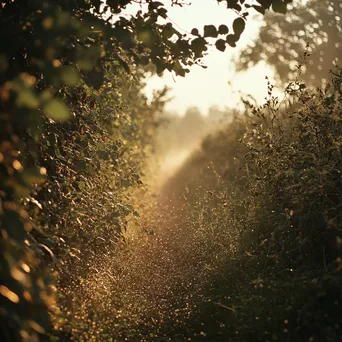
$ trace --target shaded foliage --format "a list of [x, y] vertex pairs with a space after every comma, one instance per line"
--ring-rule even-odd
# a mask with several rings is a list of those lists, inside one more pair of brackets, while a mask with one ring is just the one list
[[171, 193], [176, 186], [176, 198], [184, 198], [191, 203], [187, 216], [197, 234], [201, 228], [219, 239], [205, 240], [218, 259], [225, 258], [225, 266], [206, 283], [207, 291], [202, 302], [190, 320], [193, 329], [189, 336], [202, 331], [198, 339], [244, 341], [287, 340], [291, 341], [312, 340], [336, 341], [341, 339], [340, 314], [338, 308], [341, 298], [341, 232], [340, 207], [342, 202], [341, 191], [341, 84], [342, 76], [341, 71], [337, 71], [326, 88], [313, 91], [296, 81], [287, 86], [285, 102], [272, 96], [272, 87], [269, 83], [269, 99], [263, 107], [255, 107], [246, 102], [248, 109], [246, 115], [215, 136], [204, 141], [201, 152], [194, 155], [168, 184], [166, 189], [174, 202], [175, 194]]

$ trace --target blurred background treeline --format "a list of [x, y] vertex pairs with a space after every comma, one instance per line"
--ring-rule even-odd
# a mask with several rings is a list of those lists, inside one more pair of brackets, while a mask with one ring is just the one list
[[209, 108], [208, 113], [203, 113], [196, 107], [189, 107], [183, 115], [177, 113], [164, 113], [160, 120], [156, 138], [156, 153], [162, 155], [170, 153], [175, 150], [178, 151], [184, 149], [193, 149], [198, 146], [202, 139], [207, 135], [216, 131], [219, 127], [233, 119], [234, 114], [234, 110], [230, 109], [221, 109], [216, 106]]

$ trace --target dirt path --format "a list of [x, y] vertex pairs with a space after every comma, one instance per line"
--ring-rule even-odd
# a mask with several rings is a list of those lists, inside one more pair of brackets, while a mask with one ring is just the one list
[[112, 289], [113, 293], [119, 294], [124, 328], [121, 333], [122, 338], [126, 338], [130, 341], [182, 341], [193, 340], [197, 341], [205, 339], [205, 333], [201, 329], [201, 322], [195, 327], [189, 323], [194, 321], [199, 314], [199, 308], [209, 302], [208, 289], [215, 274], [220, 271], [220, 262], [214, 254], [212, 248], [214, 243], [210, 232], [200, 225], [198, 219], [192, 219], [192, 208], [187, 202], [180, 199], [181, 196], [174, 196], [170, 200], [170, 195], [160, 190], [158, 194], [151, 194], [141, 193], [136, 196], [140, 205], [140, 212], [142, 216], [139, 220], [140, 227], [135, 226], [126, 235], [127, 245], [118, 258], [114, 266], [118, 271], [118, 276]]
[[[76, 305], [79, 311], [77, 315], [93, 322], [93, 329], [89, 332], [89, 323], [82, 326], [75, 332], [76, 340], [89, 340], [90, 336], [95, 336], [100, 333], [104, 336], [112, 336], [112, 341], [197, 341], [206, 340], [201, 321], [202, 310], [211, 300], [209, 292], [212, 281], [221, 270], [223, 258], [219, 259], [217, 251], [222, 241], [217, 241], [214, 233], [204, 223], [200, 206], [194, 207], [181, 197], [180, 192], [173, 196], [166, 188], [160, 187], [153, 194], [152, 187], [147, 190], [142, 189], [134, 193], [135, 206], [142, 217], [136, 218], [132, 217], [129, 227], [125, 235], [125, 241], [121, 246], [109, 253], [98, 253], [95, 264], [91, 268], [83, 284], [79, 285], [82, 301]], [[105, 325], [108, 331], [98, 331]]]

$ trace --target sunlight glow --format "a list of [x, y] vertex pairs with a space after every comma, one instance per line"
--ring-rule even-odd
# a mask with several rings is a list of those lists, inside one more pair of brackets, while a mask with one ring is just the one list
[[[228, 46], [224, 54], [212, 47], [203, 61], [208, 68], [204, 69], [198, 66], [193, 66], [190, 73], [184, 78], [175, 76], [167, 72], [162, 77], [154, 76], [147, 82], [146, 93], [151, 96], [154, 90], [166, 86], [172, 89], [170, 93], [172, 99], [166, 107], [169, 111], [176, 112], [182, 115], [189, 106], [197, 106], [205, 115], [211, 106], [216, 105], [221, 107], [242, 108], [240, 99], [241, 93], [250, 94], [261, 104], [267, 93], [266, 76], [272, 81], [274, 73], [271, 68], [262, 63], [246, 72], [236, 73], [232, 58], [238, 54], [239, 50], [252, 41], [257, 35], [259, 28], [262, 23], [260, 15], [247, 21], [246, 29], [235, 49]], [[223, 4], [219, 5], [214, 1], [194, 1], [190, 6], [174, 7], [169, 6], [169, 18], [186, 33], [190, 32], [194, 27], [200, 29], [205, 25], [211, 23], [215, 25], [225, 24], [230, 27], [236, 15], [233, 11], [227, 10]]]

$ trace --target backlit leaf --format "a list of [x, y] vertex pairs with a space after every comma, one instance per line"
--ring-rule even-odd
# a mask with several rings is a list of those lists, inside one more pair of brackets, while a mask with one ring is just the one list
[[78, 84], [80, 80], [80, 74], [78, 70], [75, 67], [70, 66], [64, 67], [61, 71], [61, 78], [64, 84], [73, 86]]
[[45, 105], [43, 110], [44, 112], [47, 116], [55, 121], [65, 121], [70, 117], [70, 113], [68, 109], [63, 102], [57, 99], [52, 99]]

